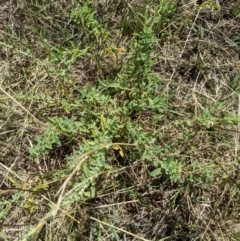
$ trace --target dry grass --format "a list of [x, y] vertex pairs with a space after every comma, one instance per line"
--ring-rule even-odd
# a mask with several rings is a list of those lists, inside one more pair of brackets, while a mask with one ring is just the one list
[[[147, 4], [143, 1], [90, 1], [86, 4], [82, 1], [21, 1], [0, 2], [0, 154], [0, 240], [149, 240], [169, 240], [173, 241], [188, 240], [240, 240], [239, 169], [240, 96], [239, 23], [239, 1], [205, 1], [151, 1]], [[157, 41], [151, 48], [155, 36]]]

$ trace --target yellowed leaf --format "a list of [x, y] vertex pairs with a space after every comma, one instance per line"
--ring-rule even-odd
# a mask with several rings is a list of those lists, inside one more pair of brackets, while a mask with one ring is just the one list
[[106, 131], [106, 127], [105, 122], [106, 124], [105, 118], [103, 114], [102, 113], [100, 118], [101, 120], [101, 126], [104, 133]]
[[10, 176], [9, 175], [8, 179], [15, 187], [19, 187], [19, 185], [16, 181], [15, 179]]
[[122, 156], [120, 157], [124, 157], [124, 153], [121, 147], [119, 146], [121, 145], [115, 144], [113, 146], [115, 150], [118, 150], [120, 155]]

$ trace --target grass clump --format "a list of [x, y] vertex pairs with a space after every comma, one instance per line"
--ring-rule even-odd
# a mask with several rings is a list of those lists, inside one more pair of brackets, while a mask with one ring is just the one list
[[[2, 57], [1, 98], [1, 133], [0, 137], [2, 158], [0, 163], [1, 187], [0, 214], [1, 238], [5, 240], [227, 240], [236, 240], [239, 234], [238, 225], [239, 197], [238, 182], [239, 146], [239, 90], [237, 82], [239, 69], [235, 59], [237, 49], [228, 44], [231, 39], [227, 32], [219, 37], [220, 30], [212, 27], [212, 22], [208, 16], [209, 11], [223, 22], [228, 6], [216, 6], [212, 3], [185, 4], [172, 0], [160, 1], [101, 1], [69, 1], [58, 3], [54, 1], [22, 1], [20, 5], [1, 5], [8, 10], [14, 9], [13, 19], [7, 20], [1, 14], [1, 19], [12, 24], [1, 25], [3, 35], [0, 40]], [[229, 16], [229, 23], [239, 19]]]

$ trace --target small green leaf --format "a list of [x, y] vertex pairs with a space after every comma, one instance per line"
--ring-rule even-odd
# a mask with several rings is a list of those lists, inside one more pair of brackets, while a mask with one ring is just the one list
[[158, 168], [156, 169], [150, 173], [150, 176], [155, 177], [159, 175], [160, 173], [161, 175], [161, 168]]

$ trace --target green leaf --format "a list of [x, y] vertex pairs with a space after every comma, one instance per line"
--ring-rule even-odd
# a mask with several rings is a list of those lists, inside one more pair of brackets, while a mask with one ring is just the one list
[[155, 177], [159, 175], [160, 173], [161, 175], [161, 168], [158, 168], [156, 169], [150, 173], [150, 176]]

